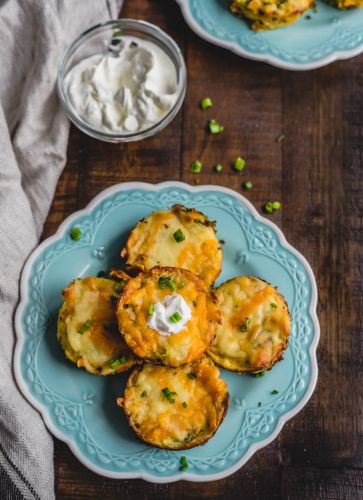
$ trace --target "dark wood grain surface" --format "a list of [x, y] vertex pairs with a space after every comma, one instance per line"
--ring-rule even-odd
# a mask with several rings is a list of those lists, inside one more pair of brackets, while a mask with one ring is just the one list
[[[186, 498], [265, 499], [273, 498], [338, 500], [363, 498], [363, 449], [362, 382], [363, 350], [362, 327], [363, 229], [363, 55], [309, 72], [288, 72], [242, 58], [199, 39], [186, 25], [176, 4], [170, 0], [126, 0], [122, 15], [147, 20], [160, 26], [178, 42], [184, 53], [188, 70], [188, 91], [184, 106], [172, 124], [153, 138], [127, 145], [112, 145], [96, 141], [71, 128], [67, 165], [59, 181], [53, 204], [45, 226], [44, 237], [53, 233], [64, 218], [87, 203], [103, 189], [119, 182], [133, 180], [157, 182], [169, 179], [201, 184], [212, 183], [227, 186], [241, 192], [243, 180], [252, 180], [254, 187], [245, 194], [260, 211], [262, 203], [272, 199], [282, 200], [283, 209], [268, 217], [280, 226], [290, 242], [306, 256], [312, 266], [318, 280], [321, 335], [318, 357], [320, 371], [317, 389], [307, 406], [285, 426], [277, 439], [254, 455], [242, 469], [226, 479], [205, 484], [180, 482], [167, 485], [155, 485], [138, 480], [112, 480], [94, 474], [81, 465], [65, 444], [55, 439], [56, 494], [59, 499], [182, 499]], [[205, 131], [206, 118], [210, 115], [225, 125], [225, 133], [211, 137]], [[210, 95], [215, 103], [213, 113], [202, 113], [198, 108], [199, 98]], [[229, 164], [239, 154], [248, 161], [243, 175], [233, 172]], [[199, 177], [189, 173], [189, 164], [197, 158], [205, 165]], [[224, 164], [223, 173], [216, 174], [212, 167], [218, 160]], [[281, 144], [274, 140], [280, 132], [286, 136]]]

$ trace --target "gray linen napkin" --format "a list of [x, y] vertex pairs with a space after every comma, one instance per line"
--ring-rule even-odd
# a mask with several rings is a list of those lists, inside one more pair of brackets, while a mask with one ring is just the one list
[[25, 260], [37, 243], [54, 194], [56, 183], [65, 163], [69, 124], [58, 102], [55, 87], [58, 61], [66, 46], [80, 33], [95, 24], [118, 16], [123, 0], [0, 0], [0, 318], [1, 322], [0, 343], [0, 499], [37, 498], [49, 500], [54, 497], [53, 442], [39, 414], [27, 402], [17, 388], [12, 371], [12, 360], [15, 338], [13, 327], [13, 315], [18, 299], [19, 276]]

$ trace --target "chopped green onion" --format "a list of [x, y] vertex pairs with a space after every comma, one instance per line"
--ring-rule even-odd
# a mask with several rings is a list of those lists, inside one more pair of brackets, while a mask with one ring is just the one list
[[70, 236], [72, 240], [76, 241], [80, 240], [82, 232], [81, 231], [79, 227], [74, 227], [70, 232]]
[[267, 202], [264, 206], [264, 208], [267, 214], [268, 213], [272, 213], [274, 211], [272, 205], [272, 203], [271, 202]]
[[200, 173], [202, 169], [202, 164], [200, 160], [196, 160], [191, 164], [191, 168], [190, 169], [191, 173]]
[[213, 103], [211, 99], [212, 98], [206, 97], [200, 101], [200, 108], [201, 106], [202, 110], [205, 110], [212, 107], [213, 105]]
[[177, 393], [175, 392], [171, 392], [166, 386], [161, 392], [163, 393], [164, 397], [168, 400], [170, 404], [173, 404], [175, 401], [174, 396], [177, 396]]
[[90, 328], [92, 324], [91, 320], [88, 319], [83, 325], [79, 328], [78, 333], [83, 334]]
[[260, 371], [262, 372], [258, 372], [254, 374], [256, 378], [260, 378], [266, 375], [266, 371]]
[[280, 209], [281, 207], [281, 202], [277, 201], [273, 201], [272, 203], [272, 207], [274, 211]]
[[172, 323], [176, 323], [180, 321], [181, 319], [182, 321], [182, 317], [178, 311], [177, 311], [169, 317], [169, 321]]
[[217, 164], [216, 164], [214, 168], [217, 173], [220, 173], [221, 172], [223, 168], [221, 164], [219, 163]]
[[140, 395], [142, 397], [146, 397], [147, 395], [147, 391], [145, 390], [143, 390]]
[[215, 119], [211, 119], [208, 123], [209, 130], [211, 134], [218, 134], [224, 131], [224, 126], [220, 125]]
[[270, 392], [272, 393], [270, 394], [275, 395], [279, 394], [279, 391], [275, 389]]
[[164, 289], [168, 287], [170, 289], [173, 291], [176, 291], [177, 287], [175, 283], [170, 277], [163, 276], [161, 277], [160, 277], [158, 281], [159, 287], [160, 289]]
[[182, 456], [180, 459], [180, 469], [183, 471], [187, 470], [189, 466], [187, 462], [187, 460], [186, 456]]
[[264, 206], [265, 211], [268, 213], [272, 213], [281, 208], [282, 205], [281, 202], [277, 201], [272, 201], [274, 202], [267, 202]]
[[247, 190], [248, 190], [252, 189], [253, 185], [251, 181], [246, 181], [245, 183], [244, 181], [243, 187]]
[[123, 290], [124, 286], [122, 283], [117, 283], [114, 287], [114, 289], [116, 293], [120, 293]]
[[112, 369], [115, 369], [122, 364], [124, 364], [128, 361], [126, 356], [122, 356], [122, 357], [112, 360], [109, 364]]
[[238, 156], [235, 160], [233, 165], [235, 170], [238, 171], [242, 171], [244, 169], [245, 165], [245, 160], [243, 158], [239, 157]]
[[240, 330], [241, 332], [245, 332], [248, 331], [251, 321], [251, 318], [246, 317], [245, 320], [245, 322], [240, 326]]
[[112, 33], [113, 38], [122, 36], [123, 35], [122, 30], [123, 29], [119, 28], [117, 30], [113, 32], [113, 35]]
[[178, 286], [178, 289], [180, 289], [184, 288], [185, 284], [185, 282], [183, 281], [181, 281]]
[[185, 236], [181, 229], [179, 228], [178, 230], [173, 233], [173, 234], [175, 241], [179, 243], [180, 242], [184, 240], [185, 240]]
[[278, 306], [277, 305], [276, 303], [270, 303], [270, 306], [272, 310], [276, 310]]
[[148, 310], [147, 311], [148, 315], [152, 316], [153, 315], [155, 311], [154, 304], [150, 302], [148, 308]]
[[187, 403], [184, 401], [182, 404], [183, 408], [186, 408], [187, 407]]
[[198, 376], [193, 372], [188, 372], [187, 376], [192, 380], [196, 378]]
[[283, 142], [285, 138], [284, 134], [279, 134], [275, 139], [276, 142], [279, 143]]

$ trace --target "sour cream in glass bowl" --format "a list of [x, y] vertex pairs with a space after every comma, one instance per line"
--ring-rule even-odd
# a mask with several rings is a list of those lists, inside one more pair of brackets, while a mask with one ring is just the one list
[[176, 43], [165, 33], [157, 27], [147, 22], [129, 19], [120, 19], [95, 26], [81, 35], [70, 45], [59, 64], [57, 85], [59, 97], [67, 115], [76, 126], [90, 136], [109, 142], [127, 142], [139, 140], [153, 135], [170, 123], [181, 107], [186, 91], [186, 69], [183, 57]]

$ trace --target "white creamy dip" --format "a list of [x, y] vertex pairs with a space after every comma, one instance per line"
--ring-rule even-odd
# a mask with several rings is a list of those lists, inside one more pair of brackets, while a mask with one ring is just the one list
[[[154, 310], [153, 314], [149, 316], [147, 323], [149, 327], [159, 332], [161, 335], [166, 336], [177, 333], [185, 329], [186, 325], [191, 318], [192, 317], [191, 310], [184, 298], [176, 293], [167, 296], [161, 301], [156, 302], [154, 305]], [[181, 319], [174, 323], [169, 318], [176, 313], [180, 313]]]
[[127, 133], [140, 131], [150, 127], [161, 120], [173, 106], [177, 99], [177, 74], [174, 64], [167, 54], [154, 43], [130, 36], [122, 36], [111, 46], [112, 50], [105, 54], [92, 56], [81, 61], [68, 72], [65, 79], [65, 88], [71, 105], [79, 116], [87, 123], [97, 129], [110, 133]]

